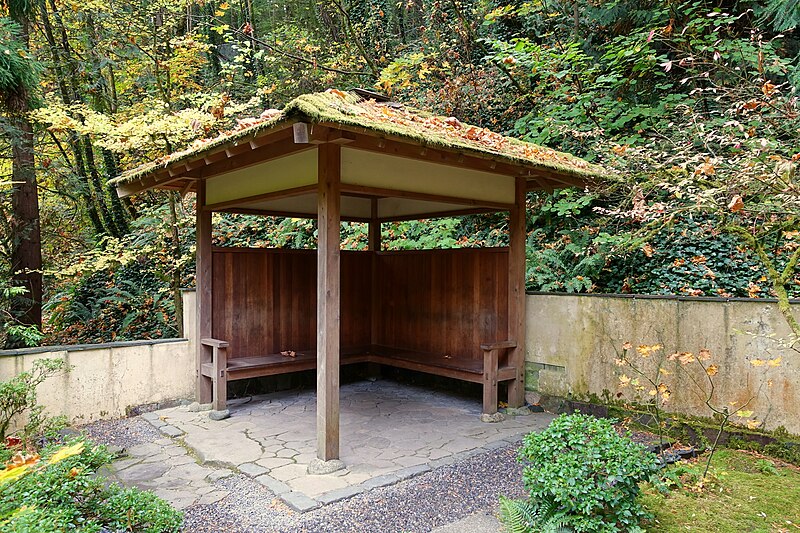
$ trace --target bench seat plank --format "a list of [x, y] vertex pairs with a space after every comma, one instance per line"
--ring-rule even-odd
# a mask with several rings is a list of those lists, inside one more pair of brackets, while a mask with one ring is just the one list
[[[496, 373], [485, 374], [484, 360], [468, 359], [455, 356], [414, 351], [384, 346], [343, 348], [340, 358], [341, 365], [365, 362], [373, 363], [432, 374], [465, 381], [491, 386], [490, 399], [485, 399], [484, 411], [496, 409], [496, 383], [515, 379], [517, 374], [516, 369], [510, 366], [504, 365], [498, 367]], [[215, 361], [207, 362], [201, 365], [201, 374], [213, 380], [217, 379], [227, 381], [270, 376], [315, 369], [317, 365], [317, 355], [315, 350], [297, 351], [295, 357], [285, 356], [279, 353], [260, 356], [246, 356], [223, 359], [226, 363], [226, 368], [219, 376], [215, 376]], [[511, 343], [503, 342], [485, 346], [485, 350], [499, 350], [511, 347]]]
[[385, 364], [392, 365], [392, 360], [400, 360], [416, 364], [433, 369], [443, 368], [461, 372], [477, 374], [479, 375], [483, 373], [483, 360], [466, 359], [455, 356], [448, 357], [444, 354], [438, 354], [414, 351], [398, 348], [394, 348], [383, 346], [374, 346], [371, 353], [378, 358], [381, 363], [388, 360]]

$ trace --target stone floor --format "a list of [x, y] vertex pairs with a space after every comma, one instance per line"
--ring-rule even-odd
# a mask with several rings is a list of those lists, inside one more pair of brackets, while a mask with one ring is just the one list
[[199, 503], [211, 503], [228, 495], [210, 482], [236, 472], [254, 478], [295, 510], [303, 512], [381, 486], [389, 485], [473, 454], [507, 445], [526, 433], [546, 427], [554, 417], [545, 413], [511, 416], [498, 423], [480, 422], [481, 404], [479, 399], [462, 397], [451, 393], [380, 380], [375, 382], [366, 381], [343, 385], [341, 389], [341, 457], [347, 468], [328, 475], [308, 475], [306, 468], [315, 455], [315, 391], [288, 391], [229, 402], [231, 417], [221, 421], [211, 421], [206, 411], [192, 411], [188, 406], [165, 409], [142, 415], [165, 436], [152, 443], [130, 448], [127, 457], [114, 463], [115, 476], [123, 483], [151, 489], [180, 508]]

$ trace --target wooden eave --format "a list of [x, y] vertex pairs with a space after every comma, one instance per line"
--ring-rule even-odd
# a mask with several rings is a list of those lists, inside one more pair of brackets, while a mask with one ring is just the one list
[[[324, 143], [346, 144], [349, 148], [449, 166], [515, 177], [524, 177], [527, 190], [544, 190], [583, 185], [584, 181], [580, 178], [531, 164], [514, 163], [499, 155], [427, 145], [398, 136], [379, 134], [370, 129], [324, 122], [318, 123], [304, 122], [299, 118], [284, 121], [272, 128], [210, 149], [166, 165], [139, 179], [116, 185], [119, 196], [128, 196], [150, 189], [178, 190], [183, 194], [197, 190], [197, 183], [203, 180], [313, 148]], [[436, 201], [455, 204], [452, 210], [445, 209], [425, 214], [381, 218], [382, 221], [440, 217], [508, 210], [508, 205], [489, 202], [469, 201], [457, 196], [429, 198], [425, 195], [391, 189], [377, 190], [344, 185], [342, 195], [384, 198], [392, 197]], [[270, 199], [308, 193], [307, 186], [229, 201], [207, 206], [207, 210], [281, 216], [314, 217], [308, 213], [298, 213], [275, 210], [251, 209], [247, 205]], [[350, 217], [343, 220], [366, 221], [365, 217]]]

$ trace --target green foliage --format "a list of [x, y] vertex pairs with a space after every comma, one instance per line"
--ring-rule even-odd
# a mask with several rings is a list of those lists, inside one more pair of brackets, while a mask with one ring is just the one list
[[597, 199], [595, 194], [566, 189], [549, 194], [540, 193], [533, 196], [533, 203], [528, 205], [532, 216], [527, 243], [527, 285], [529, 289], [543, 291], [589, 292], [603, 290], [594, 284], [603, 274], [614, 245], [618, 240], [607, 232], [594, 229], [588, 225], [592, 217], [592, 209]]
[[442, 218], [422, 222], [416, 221], [389, 223], [386, 232], [387, 237], [385, 245], [392, 249], [415, 249], [448, 248], [458, 247], [458, 238], [457, 229], [460, 223], [458, 219], [452, 218]]
[[[179, 330], [176, 321], [176, 292], [173, 286], [188, 287], [193, 283], [194, 251], [194, 226], [184, 207], [179, 204], [174, 233], [168, 206], [157, 204], [153, 206], [142, 205], [140, 214], [132, 226], [133, 232], [122, 239], [105, 238], [93, 250], [84, 253], [81, 261], [61, 270], [54, 286], [62, 290], [52, 295], [45, 308], [49, 314], [47, 341], [51, 343], [104, 342], [120, 340], [153, 339], [175, 337]], [[174, 242], [174, 234], [178, 234], [178, 244]]]
[[20, 31], [20, 26], [9, 18], [0, 16], [0, 108], [10, 112], [16, 112], [27, 110], [35, 98], [35, 94], [38, 86], [39, 65], [30, 54], [21, 38]]
[[733, 449], [752, 451], [762, 453], [776, 459], [782, 460], [800, 467], [800, 443], [792, 440], [783, 435], [778, 432], [772, 434], [777, 437], [774, 441], [767, 444], [762, 444], [757, 441], [744, 439], [733, 435], [726, 444], [726, 447]]
[[757, 459], [755, 466], [760, 472], [765, 475], [780, 475], [774, 463], [771, 461], [764, 459]]
[[800, 26], [800, 4], [793, 0], [769, 0], [764, 8], [761, 15], [771, 26], [776, 32], [790, 31]]
[[[766, 270], [754, 253], [741, 245], [737, 238], [720, 230], [720, 221], [714, 215], [701, 214], [675, 215], [668, 225], [660, 229], [647, 240], [647, 245], [626, 253], [615, 254], [601, 276], [600, 283], [611, 292], [642, 294], [677, 294], [691, 296], [750, 297], [770, 297], [770, 286], [766, 279]], [[784, 251], [776, 250], [776, 260], [784, 265], [788, 258]], [[798, 287], [791, 289], [793, 295], [798, 293]]]
[[[511, 70], [524, 89], [528, 110], [516, 123], [516, 131], [525, 138], [598, 159], [619, 171], [618, 177], [590, 188], [585, 209], [562, 212], [567, 220], [538, 220], [530, 241], [529, 287], [547, 290], [580, 290], [720, 296], [777, 297], [792, 329], [799, 328], [788, 313], [787, 294], [797, 295], [796, 245], [793, 240], [800, 216], [796, 183], [798, 117], [796, 97], [798, 41], [793, 36], [777, 35], [755, 25], [754, 12], [794, 17], [783, 1], [739, 3], [734, 13], [710, 2], [646, 3], [624, 0], [604, 3], [529, 3], [499, 8], [489, 14], [484, 25], [496, 34], [488, 60]], [[563, 201], [557, 194], [544, 205]]]
[[557, 517], [558, 505], [552, 501], [536, 502], [529, 500], [515, 500], [500, 496], [499, 512], [501, 521], [509, 533], [571, 533], [572, 530], [561, 525], [563, 520]]
[[168, 291], [168, 286], [158, 275], [159, 264], [151, 259], [140, 256], [118, 265], [109, 265], [94, 272], [82, 271], [75, 282], [65, 284], [65, 292], [55, 294], [46, 307], [50, 314], [48, 341], [55, 343], [98, 342], [174, 337], [177, 332], [174, 316], [174, 303]]
[[[800, 81], [797, 3], [792, 0], [744, 0], [737, 3], [694, 0], [659, 2], [637, 0], [521, 2], [465, 0], [439, 2], [337, 1], [156, 3], [111, 1], [51, 12], [51, 5], [25, 1], [7, 3], [15, 14], [29, 16], [32, 48], [26, 53], [17, 29], [5, 18], [0, 26], [0, 85], [14, 79], [42, 92], [43, 107], [31, 117], [42, 128], [36, 144], [48, 310], [45, 342], [79, 342], [172, 336], [177, 330], [177, 286], [192, 284], [191, 208], [171, 220], [165, 195], [141, 195], [130, 201], [117, 199], [106, 182], [123, 170], [234, 126], [237, 119], [282, 105], [299, 94], [333, 87], [379, 87], [398, 100], [588, 157], [619, 171], [618, 178], [582, 191], [532, 194], [527, 283], [534, 290], [650, 293], [707, 296], [798, 296], [800, 284], [792, 263], [798, 217], [795, 153], [799, 153], [796, 87]], [[479, 217], [384, 224], [383, 246], [390, 249], [507, 244], [502, 214], [493, 216], [494, 230]], [[225, 215], [216, 218], [215, 245], [314, 247], [314, 221]], [[344, 224], [344, 247], [363, 250], [368, 236], [364, 224]], [[2, 316], [0, 328], [34, 344], [38, 332], [22, 328]], [[120, 246], [136, 258], [101, 266], [96, 250], [113, 259]], [[726, 208], [735, 195], [742, 196], [746, 209], [733, 214]], [[11, 268], [0, 249], [0, 281]], [[3, 195], [0, 212], [9, 214], [10, 195]], [[7, 159], [0, 158], [0, 181], [8, 172]], [[30, 77], [41, 60], [41, 84]], [[171, 226], [178, 225], [180, 243], [173, 242]]]
[[63, 426], [63, 420], [49, 418], [44, 415], [42, 406], [37, 405], [37, 387], [50, 377], [69, 370], [63, 360], [49, 359], [38, 359], [34, 362], [31, 370], [20, 373], [6, 381], [0, 381], [0, 442], [5, 439], [12, 418], [23, 416], [27, 417], [26, 425], [20, 431], [21, 438], [26, 441], [58, 426]]
[[0, 346], [6, 346], [8, 339], [14, 339], [14, 344], [20, 344], [24, 346], [37, 346], [42, 338], [42, 333], [37, 327], [20, 323], [14, 312], [12, 312], [12, 302], [18, 298], [24, 298], [27, 292], [23, 287], [13, 285], [8, 276], [7, 278], [0, 277]]
[[656, 457], [641, 445], [633, 443], [628, 437], [619, 435], [610, 421], [576, 413], [572, 415], [560, 415], [543, 432], [527, 434], [518, 456], [524, 464], [523, 481], [532, 502], [552, 502], [558, 508], [552, 515], [553, 519], [578, 532], [643, 531], [640, 522], [649, 516], [637, 500], [640, 493], [639, 482], [647, 480], [657, 471]]
[[684, 481], [685, 490], [674, 490], [665, 494], [645, 486], [642, 501], [655, 516], [653, 530], [668, 532], [692, 531], [771, 531], [792, 526], [797, 520], [797, 503], [800, 497], [800, 472], [791, 467], [775, 466], [778, 474], [761, 472], [757, 467], [758, 459], [751, 454], [729, 450], [721, 450], [715, 457], [713, 470], [719, 474], [712, 486], [701, 488], [691, 480], [700, 478], [702, 466], [689, 462], [678, 463], [668, 470], [676, 470]]
[[[182, 516], [154, 494], [136, 489], [125, 489], [115, 484], [111, 484], [96, 474], [99, 468], [111, 461], [112, 457], [102, 446], [91, 447], [87, 442], [79, 440], [62, 445], [52, 446], [43, 450], [41, 461], [34, 456], [27, 458], [21, 477], [5, 482], [0, 481], [0, 527], [11, 533], [31, 533], [45, 531], [77, 531], [81, 532], [116, 531], [138, 531], [152, 533], [179, 532]], [[6, 469], [5, 474], [14, 473]]]

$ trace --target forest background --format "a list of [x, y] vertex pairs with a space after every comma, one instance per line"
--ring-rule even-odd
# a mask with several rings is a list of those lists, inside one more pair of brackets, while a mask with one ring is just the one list
[[[108, 181], [128, 169], [234, 127], [238, 119], [280, 107], [299, 94], [328, 89], [369, 88], [415, 106], [575, 154], [608, 167], [610, 176], [585, 188], [529, 193], [527, 286], [531, 290], [761, 298], [774, 296], [796, 336], [800, 329], [789, 308], [789, 298], [800, 294], [800, 184], [800, 117], [797, 88], [800, 83], [800, 3], [795, 0], [530, 0], [196, 0], [192, 1], [0, 0], [0, 345], [10, 347], [180, 336], [180, 289], [194, 284], [194, 195], [158, 191], [120, 200]], [[505, 245], [504, 214], [383, 224], [384, 248]], [[214, 237], [216, 245], [315, 247], [315, 221], [218, 214]], [[365, 225], [344, 223], [343, 246], [363, 249], [367, 239]]]

